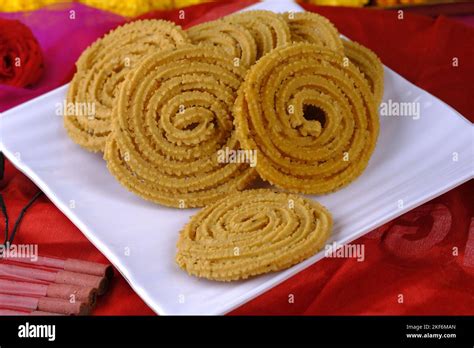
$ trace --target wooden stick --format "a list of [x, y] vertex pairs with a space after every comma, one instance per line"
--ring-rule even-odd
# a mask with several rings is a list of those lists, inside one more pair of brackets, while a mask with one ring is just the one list
[[72, 303], [66, 300], [53, 298], [43, 297], [36, 298], [32, 297], [0, 294], [0, 307], [6, 309], [31, 311], [40, 311], [56, 313], [68, 315], [86, 315], [90, 313], [90, 307], [82, 302], [78, 301]]
[[73, 300], [83, 302], [93, 307], [96, 304], [97, 290], [91, 287], [84, 287], [72, 285], [51, 283], [52, 284], [42, 284], [26, 282], [20, 282], [12, 280], [0, 279], [0, 293], [13, 295], [17, 295], [35, 297], [47, 297], [64, 299], [69, 301]]
[[0, 316], [59, 316], [63, 314], [40, 311], [29, 311], [31, 312], [13, 310], [7, 309], [0, 309]]
[[52, 283], [74, 285], [85, 287], [91, 287], [97, 289], [99, 295], [105, 294], [108, 284], [108, 280], [106, 277], [102, 277], [91, 275], [60, 270], [44, 270], [31, 267], [23, 267], [11, 264], [4, 263], [0, 263], [0, 278], [19, 281], [34, 282], [44, 284], [48, 284]]
[[64, 259], [41, 256], [38, 256], [34, 261], [30, 258], [14, 257], [4, 257], [5, 260], [26, 264], [32, 264], [37, 266], [48, 267], [67, 271], [105, 277], [109, 279], [113, 278], [113, 267], [109, 264], [103, 264], [95, 262], [86, 261], [70, 258]]

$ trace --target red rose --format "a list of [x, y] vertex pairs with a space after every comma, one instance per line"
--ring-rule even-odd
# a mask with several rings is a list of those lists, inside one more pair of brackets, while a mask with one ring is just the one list
[[33, 84], [40, 78], [43, 71], [43, 57], [40, 46], [29, 28], [17, 20], [6, 20], [0, 18], [0, 84], [5, 84], [17, 87], [25, 87]]

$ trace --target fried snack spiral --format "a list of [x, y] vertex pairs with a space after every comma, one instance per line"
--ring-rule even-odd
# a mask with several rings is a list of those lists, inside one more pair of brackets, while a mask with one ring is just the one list
[[356, 42], [347, 40], [343, 40], [344, 49], [344, 53], [349, 60], [358, 67], [358, 68], [364, 75], [374, 95], [377, 104], [380, 104], [383, 96], [384, 78], [384, 72], [382, 63], [375, 53], [366, 47], [361, 45]]
[[288, 24], [291, 34], [291, 38], [293, 42], [306, 42], [316, 44], [326, 48], [334, 50], [343, 53], [343, 43], [339, 36], [338, 30], [336, 28], [328, 19], [315, 13], [307, 12], [288, 12], [281, 15]]
[[246, 188], [256, 175], [255, 170], [246, 163], [220, 163], [218, 156], [219, 150], [228, 149], [232, 151], [240, 148], [235, 132], [231, 110], [245, 72], [245, 68], [233, 66], [233, 58], [215, 47], [201, 46], [185, 46], [179, 49], [150, 55], [126, 79], [120, 91], [113, 117], [113, 131], [108, 138], [104, 156], [110, 171], [123, 186], [145, 199], [168, 206], [183, 208], [202, 206], [213, 202], [234, 191]]
[[313, 44], [299, 43], [276, 49], [262, 58], [248, 71], [245, 81], [241, 86], [234, 110], [237, 133], [243, 148], [257, 150], [258, 158], [256, 168], [262, 178], [279, 187], [296, 192], [317, 194], [331, 192], [346, 185], [360, 175], [367, 165], [375, 146], [379, 128], [379, 121], [374, 98], [362, 74], [351, 64], [344, 66], [344, 56]]
[[239, 63], [243, 64], [245, 67], [249, 67], [255, 63], [257, 55], [257, 45], [250, 31], [243, 26], [238, 24], [228, 23], [221, 20], [217, 20], [197, 25], [192, 27], [187, 30], [188, 35], [193, 43], [198, 44], [198, 43], [207, 44], [221, 48], [233, 57], [238, 59]]
[[246, 191], [233, 194], [220, 201], [208, 206], [193, 216], [181, 232], [177, 245], [176, 263], [191, 275], [219, 281], [229, 281], [243, 279], [265, 273], [285, 269], [294, 265], [313, 255], [322, 249], [331, 232], [332, 218], [327, 209], [315, 201], [296, 195], [263, 189]]
[[291, 42], [291, 36], [289, 28], [285, 20], [278, 15], [270, 11], [260, 10], [248, 11], [230, 15], [223, 18], [224, 21], [233, 24], [241, 25], [249, 30], [256, 42], [257, 46], [257, 53], [256, 58], [257, 60], [264, 55], [269, 52], [274, 48], [284, 45]]
[[95, 112], [86, 115], [79, 113], [75, 110], [64, 117], [64, 124], [69, 135], [76, 143], [93, 152], [103, 151], [106, 139], [111, 130], [111, 123], [110, 119], [114, 102], [120, 87], [127, 73], [137, 65], [146, 55], [155, 52], [174, 48], [190, 42], [187, 35], [181, 28], [170, 22], [159, 20], [144, 20], [130, 23], [113, 30], [104, 37], [98, 40], [83, 52], [77, 63], [77, 71], [70, 84], [67, 97], [67, 105], [87, 105], [89, 109]]

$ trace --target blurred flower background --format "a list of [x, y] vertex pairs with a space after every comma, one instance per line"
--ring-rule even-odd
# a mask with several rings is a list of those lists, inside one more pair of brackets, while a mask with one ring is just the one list
[[[80, 2], [90, 6], [113, 12], [125, 16], [131, 17], [140, 15], [153, 10], [162, 10], [179, 8], [205, 2], [210, 2], [210, 0], [8, 0], [0, 2], [0, 12], [10, 12], [34, 10], [50, 4], [69, 2]], [[385, 7], [393, 7], [445, 3], [464, 2], [453, 0], [302, 0], [301, 2], [311, 3], [311, 4], [327, 6], [345, 6], [360, 7], [364, 6]]]

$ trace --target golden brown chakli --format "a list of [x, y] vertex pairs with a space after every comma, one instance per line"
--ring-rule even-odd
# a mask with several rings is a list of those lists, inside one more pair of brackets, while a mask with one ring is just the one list
[[311, 43], [336, 51], [343, 52], [343, 44], [338, 32], [334, 25], [326, 18], [315, 13], [307, 12], [288, 12], [280, 15], [287, 23], [291, 33], [291, 38], [293, 42], [304, 42]]
[[228, 281], [242, 279], [257, 275], [290, 267], [313, 255], [324, 247], [332, 229], [332, 219], [328, 210], [315, 201], [291, 194], [262, 189], [258, 190], [249, 190], [231, 195], [220, 201], [208, 206], [193, 216], [180, 235], [176, 260], [179, 266], [192, 275], [220, 281]]
[[323, 248], [332, 229], [332, 218], [327, 209], [313, 200], [294, 194], [265, 189], [247, 190], [257, 176], [287, 191], [312, 194], [323, 194], [339, 189], [353, 181], [364, 171], [375, 148], [379, 130], [377, 107], [383, 95], [383, 67], [376, 54], [361, 45], [341, 39], [336, 28], [324, 17], [309, 12], [276, 14], [269, 11], [250, 11], [231, 15], [218, 20], [194, 26], [185, 32], [171, 22], [155, 20], [136, 21], [117, 28], [90, 46], [76, 63], [77, 71], [68, 90], [67, 105], [90, 104], [94, 106], [92, 114], [83, 115], [78, 111], [90, 108], [74, 108], [64, 121], [69, 136], [78, 144], [91, 151], [103, 151], [108, 169], [122, 186], [144, 199], [167, 206], [180, 208], [203, 207], [181, 231], [175, 262], [191, 275], [221, 281], [237, 280], [287, 268], [310, 257]]
[[223, 20], [218, 20], [205, 23], [194, 26], [187, 30], [187, 32], [192, 42], [196, 44], [201, 43], [221, 48], [234, 58], [234, 64], [237, 65], [242, 64], [243, 66], [248, 68], [255, 63], [257, 56], [257, 46], [254, 38], [249, 30], [240, 24], [230, 23]]
[[223, 18], [223, 21], [233, 24], [241, 25], [250, 31], [256, 42], [257, 50], [256, 59], [258, 59], [275, 48], [291, 42], [291, 34], [288, 26], [284, 19], [281, 16], [270, 11], [258, 10], [256, 11], [248, 11], [230, 15]]
[[258, 157], [256, 168], [262, 178], [277, 186], [291, 191], [315, 194], [327, 193], [338, 189], [354, 180], [364, 170], [375, 147], [379, 129], [379, 123], [375, 100], [367, 82], [357, 68], [352, 64], [344, 65], [344, 56], [333, 51], [321, 48], [316, 44], [300, 43], [277, 48], [259, 60], [249, 71], [244, 82], [240, 88], [234, 111], [238, 137], [244, 149], [257, 151]]
[[145, 59], [126, 79], [117, 98], [113, 121], [113, 132], [108, 139], [104, 157], [111, 172], [122, 185], [143, 198], [164, 205], [183, 208], [204, 206], [217, 200], [234, 191], [245, 189], [257, 174], [247, 163], [222, 163], [218, 157], [219, 150], [238, 150], [240, 145], [235, 132], [231, 110], [239, 87], [244, 77], [245, 69], [234, 65], [231, 56], [213, 46], [191, 46], [154, 54]]
[[[119, 89], [127, 74], [148, 54], [174, 48], [190, 42], [187, 35], [180, 27], [170, 22], [159, 20], [143, 20], [129, 23], [117, 28], [95, 42], [83, 52], [77, 63], [77, 71], [70, 84], [67, 97], [67, 104], [74, 106], [72, 114], [65, 115], [64, 123], [69, 136], [78, 144], [91, 152], [104, 151], [105, 142], [111, 128], [111, 115]], [[94, 110], [92, 114], [80, 114], [76, 110]], [[84, 103], [92, 107], [82, 107]]]
[[366, 47], [361, 45], [354, 41], [343, 40], [344, 49], [344, 53], [354, 65], [355, 64], [364, 75], [374, 95], [376, 103], [380, 104], [383, 96], [384, 76], [383, 66], [377, 55], [372, 51]]

